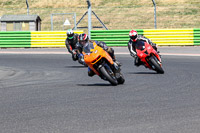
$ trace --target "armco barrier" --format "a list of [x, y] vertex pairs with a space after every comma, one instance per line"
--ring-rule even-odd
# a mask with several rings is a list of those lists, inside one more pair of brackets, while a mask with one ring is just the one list
[[200, 29], [194, 29], [194, 45], [200, 45]]
[[27, 31], [28, 32], [15, 31], [11, 31], [13, 32], [0, 32], [0, 47], [31, 47], [31, 32]]
[[[136, 29], [136, 30], [138, 33], [147, 37], [160, 46], [177, 46], [196, 45], [200, 45], [200, 29], [143, 29], [145, 30], [140, 29]], [[129, 31], [131, 30], [92, 30], [91, 33], [91, 38], [92, 40], [105, 41], [108, 45], [109, 46], [127, 46], [127, 45], [129, 38]]]
[[[0, 32], [0, 47], [65, 47], [66, 31], [36, 31], [32, 32], [28, 31], [9, 31], [5, 32]], [[147, 37], [160, 46], [173, 46], [200, 45], [200, 29], [143, 29], [136, 29], [137, 33]], [[109, 46], [127, 46], [128, 41], [129, 39], [129, 35], [128, 35], [130, 30], [92, 30], [91, 33], [91, 40], [105, 41], [108, 45]], [[75, 33], [79, 33], [77, 34], [83, 33], [83, 31], [75, 31]]]
[[[91, 33], [91, 40], [94, 40], [103, 41], [109, 46], [127, 46], [127, 44], [129, 40], [129, 31], [131, 30], [92, 30]], [[137, 30], [138, 34], [143, 34], [143, 30]]]
[[[66, 31], [34, 31], [36, 32], [31, 32], [31, 47], [65, 47]], [[78, 34], [83, 33], [83, 31], [73, 31]]]
[[[36, 31], [32, 32], [28, 31], [12, 31], [8, 32], [0, 32], [0, 47], [8, 47], [6, 48], [13, 47], [28, 47], [26, 48], [33, 47], [65, 47], [66, 31]], [[84, 32], [82, 31], [74, 31], [74, 32], [79, 34]]]
[[143, 35], [147, 37], [148, 38], [149, 38], [158, 45], [163, 45], [167, 46], [174, 45], [178, 46], [179, 45], [194, 45], [193, 31], [195, 30], [191, 29], [158, 29], [156, 30], [144, 30], [144, 31]]

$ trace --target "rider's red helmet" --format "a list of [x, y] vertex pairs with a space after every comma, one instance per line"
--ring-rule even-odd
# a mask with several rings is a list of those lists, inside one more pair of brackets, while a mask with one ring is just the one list
[[88, 38], [87, 34], [83, 33], [84, 34], [80, 34], [78, 37], [78, 40], [81, 45], [83, 46], [88, 42]]
[[133, 41], [135, 42], [137, 40], [138, 36], [138, 35], [137, 31], [133, 30], [132, 29], [129, 33], [129, 36], [132, 40]]

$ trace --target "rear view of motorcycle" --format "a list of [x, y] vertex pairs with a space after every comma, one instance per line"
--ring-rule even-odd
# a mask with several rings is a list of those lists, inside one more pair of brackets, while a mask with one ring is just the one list
[[162, 67], [162, 63], [161, 58], [157, 51], [149, 44], [147, 42], [141, 41], [136, 45], [136, 50], [138, 58], [140, 59], [142, 63], [145, 67], [155, 71], [160, 74], [164, 74], [164, 71]]

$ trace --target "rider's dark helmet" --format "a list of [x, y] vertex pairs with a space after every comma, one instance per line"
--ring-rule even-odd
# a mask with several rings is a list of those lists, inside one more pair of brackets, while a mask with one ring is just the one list
[[137, 31], [133, 30], [132, 29], [129, 33], [129, 36], [131, 40], [135, 42], [136, 40], [137, 42], [138, 35]]
[[70, 30], [67, 30], [67, 36], [69, 39], [73, 39], [74, 35], [74, 33], [72, 29], [68, 29]]
[[81, 45], [83, 46], [88, 42], [88, 38], [87, 34], [83, 33], [84, 34], [80, 34], [78, 37], [78, 40]]

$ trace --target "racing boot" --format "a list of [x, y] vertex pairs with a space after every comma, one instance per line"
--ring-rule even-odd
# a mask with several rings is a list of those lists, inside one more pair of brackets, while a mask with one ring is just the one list
[[142, 66], [142, 64], [141, 60], [137, 57], [135, 59], [135, 66], [139, 67], [141, 64]]
[[114, 54], [114, 49], [112, 48], [108, 48], [107, 51], [115, 63], [120, 67], [122, 64], [118, 61], [116, 61], [116, 58]]
[[121, 64], [118, 60], [117, 62], [115, 58], [114, 61], [113, 59], [114, 63], [116, 63], [119, 67], [122, 66], [122, 62]]
[[115, 56], [111, 56], [115, 64], [116, 63], [119, 67], [122, 66], [122, 62], [121, 64], [120, 62], [116, 60]]

